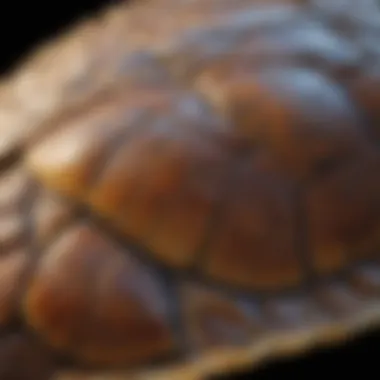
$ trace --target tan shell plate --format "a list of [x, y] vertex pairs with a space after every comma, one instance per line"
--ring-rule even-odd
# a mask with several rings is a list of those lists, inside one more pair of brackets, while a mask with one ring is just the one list
[[278, 355], [295, 355], [318, 344], [339, 342], [380, 323], [380, 48], [380, 4], [374, 0], [139, 0], [107, 9], [41, 48], [0, 84], [0, 370], [13, 372], [16, 359], [28, 369], [19, 379], [79, 379], [151, 379], [200, 380], [214, 374], [237, 371]]

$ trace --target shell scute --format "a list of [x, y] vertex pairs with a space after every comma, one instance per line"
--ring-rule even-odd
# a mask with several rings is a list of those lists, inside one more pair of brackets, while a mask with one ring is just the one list
[[45, 336], [52, 345], [60, 349], [69, 350], [75, 359], [106, 365], [124, 362], [135, 363], [147, 361], [167, 355], [175, 349], [175, 344], [170, 327], [165, 291], [159, 280], [141, 265], [132, 259], [95, 229], [85, 224], [74, 224], [47, 248], [36, 271], [32, 274], [24, 299], [24, 310], [30, 325]]

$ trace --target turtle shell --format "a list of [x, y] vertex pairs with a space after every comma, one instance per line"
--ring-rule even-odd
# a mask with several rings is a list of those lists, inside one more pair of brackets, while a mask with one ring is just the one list
[[91, 378], [91, 374], [105, 378], [200, 380], [219, 373], [243, 370], [270, 357], [297, 354], [318, 344], [337, 343], [380, 322], [380, 152], [379, 148], [380, 102], [380, 9], [375, 0], [233, 0], [144, 0], [116, 5], [74, 27], [67, 34], [44, 45], [1, 83], [0, 92], [0, 248], [0, 379], [47, 379], [59, 372], [59, 379]]

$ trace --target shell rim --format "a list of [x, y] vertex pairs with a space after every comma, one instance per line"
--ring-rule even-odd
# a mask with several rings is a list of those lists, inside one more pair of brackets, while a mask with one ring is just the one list
[[289, 329], [283, 332], [278, 331], [266, 336], [260, 340], [256, 340], [245, 346], [239, 347], [212, 350], [194, 359], [185, 360], [177, 364], [134, 372], [124, 370], [116, 372], [105, 372], [88, 375], [75, 371], [65, 371], [56, 373], [52, 380], [179, 380], [201, 380], [211, 376], [226, 374], [235, 374], [249, 370], [253, 371], [266, 362], [289, 357], [301, 357], [315, 349], [342, 345], [350, 340], [357, 338], [380, 327], [380, 302], [376, 302], [351, 316], [337, 319], [333, 322], [311, 326], [307, 326], [301, 329]]

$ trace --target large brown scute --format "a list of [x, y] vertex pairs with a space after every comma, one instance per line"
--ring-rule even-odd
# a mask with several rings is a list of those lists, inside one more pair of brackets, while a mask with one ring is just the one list
[[166, 363], [176, 364], [192, 380], [204, 379], [206, 375], [253, 363], [273, 354], [304, 348], [319, 340], [338, 340], [380, 318], [380, 224], [379, 75], [380, 5], [374, 0], [270, 0], [195, 0], [191, 1], [145, 0], [119, 5], [102, 15], [81, 25], [34, 56], [0, 86], [0, 158], [5, 158], [0, 180], [0, 275], [0, 326], [5, 335], [18, 325], [39, 343], [45, 344], [56, 365], [112, 369], [124, 367], [139, 375], [156, 363], [153, 373], [169, 379]]
[[166, 355], [175, 349], [175, 343], [168, 325], [168, 309], [165, 294], [159, 281], [126, 257], [127, 253], [121, 252], [103, 237], [101, 232], [85, 226], [78, 225], [72, 227], [47, 250], [31, 279], [24, 301], [26, 317], [31, 325], [48, 337], [49, 342], [55, 347], [69, 351], [81, 360], [103, 364], [127, 363], [134, 364]]

